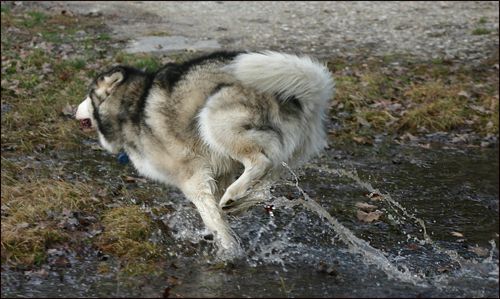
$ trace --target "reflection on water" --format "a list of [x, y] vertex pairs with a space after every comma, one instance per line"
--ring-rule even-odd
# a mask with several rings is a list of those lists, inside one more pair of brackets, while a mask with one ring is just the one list
[[[74, 265], [61, 277], [50, 275], [44, 279], [29, 278], [9, 270], [2, 271], [2, 296], [129, 296], [262, 297], [295, 297], [304, 296], [327, 297], [421, 297], [498, 297], [498, 149], [466, 150], [425, 150], [399, 147], [360, 147], [331, 150], [321, 158], [284, 178], [268, 190], [257, 192], [253, 197], [268, 200], [251, 207], [246, 213], [230, 217], [231, 225], [241, 237], [247, 254], [246, 258], [221, 267], [213, 257], [215, 250], [210, 240], [203, 239], [205, 232], [196, 211], [177, 192], [170, 206], [175, 212], [158, 219], [168, 226], [171, 234], [159, 238], [166, 248], [178, 254], [162, 275], [145, 279], [130, 279], [113, 275], [103, 276], [96, 274], [96, 262], [91, 256]], [[374, 203], [384, 214], [377, 222], [365, 223], [356, 219], [356, 202]], [[452, 232], [460, 232], [464, 237], [453, 236]], [[381, 195], [374, 199], [369, 193]]]

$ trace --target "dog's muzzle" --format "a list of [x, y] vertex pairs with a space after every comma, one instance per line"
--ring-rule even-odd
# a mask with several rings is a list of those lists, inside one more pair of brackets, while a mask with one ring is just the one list
[[88, 96], [78, 107], [74, 118], [80, 121], [80, 129], [85, 130], [89, 130], [93, 128], [91, 118], [91, 100]]

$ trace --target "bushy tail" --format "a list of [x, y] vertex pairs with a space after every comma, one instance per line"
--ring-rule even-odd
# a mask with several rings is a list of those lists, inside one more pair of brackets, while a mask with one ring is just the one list
[[314, 107], [326, 105], [332, 97], [334, 92], [334, 83], [331, 75], [327, 67], [312, 59], [306, 56], [301, 57], [269, 51], [259, 53], [247, 53], [238, 55], [227, 68], [229, 69], [242, 84], [252, 87], [263, 92], [279, 95], [281, 99], [285, 99], [295, 97], [306, 107]]

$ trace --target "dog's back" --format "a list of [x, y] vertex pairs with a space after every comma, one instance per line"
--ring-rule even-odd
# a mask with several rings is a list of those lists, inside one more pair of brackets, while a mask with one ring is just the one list
[[217, 53], [178, 65], [168, 65], [157, 73], [155, 79], [156, 87], [153, 87], [148, 106], [150, 119], [164, 119], [162, 129], [164, 134], [168, 133], [196, 145], [199, 138], [208, 149], [222, 157], [231, 157], [230, 151], [249, 151], [249, 147], [258, 148], [266, 154], [275, 165], [285, 162], [295, 165], [307, 159], [321, 150], [325, 144], [323, 117], [333, 94], [333, 82], [327, 68], [309, 58], [271, 52], [262, 53]]

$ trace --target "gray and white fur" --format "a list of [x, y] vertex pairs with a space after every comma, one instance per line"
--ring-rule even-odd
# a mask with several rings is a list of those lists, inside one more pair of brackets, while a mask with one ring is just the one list
[[[207, 228], [214, 234], [223, 258], [231, 258], [242, 254], [238, 238], [228, 225], [222, 208], [231, 201], [242, 200], [254, 184], [280, 168], [283, 161], [296, 167], [321, 151], [326, 144], [324, 119], [334, 92], [334, 83], [330, 73], [325, 66], [310, 58], [268, 51], [259, 53], [240, 53], [218, 52], [179, 64], [169, 63], [155, 73], [149, 73], [125, 66], [114, 67], [98, 76], [91, 84], [87, 98], [79, 105], [76, 115], [77, 120], [90, 119], [92, 126], [97, 129], [100, 143], [107, 150], [115, 154], [122, 149], [128, 154], [133, 164], [142, 175], [160, 182], [177, 186], [197, 208]], [[234, 181], [242, 166], [244, 172]]]

